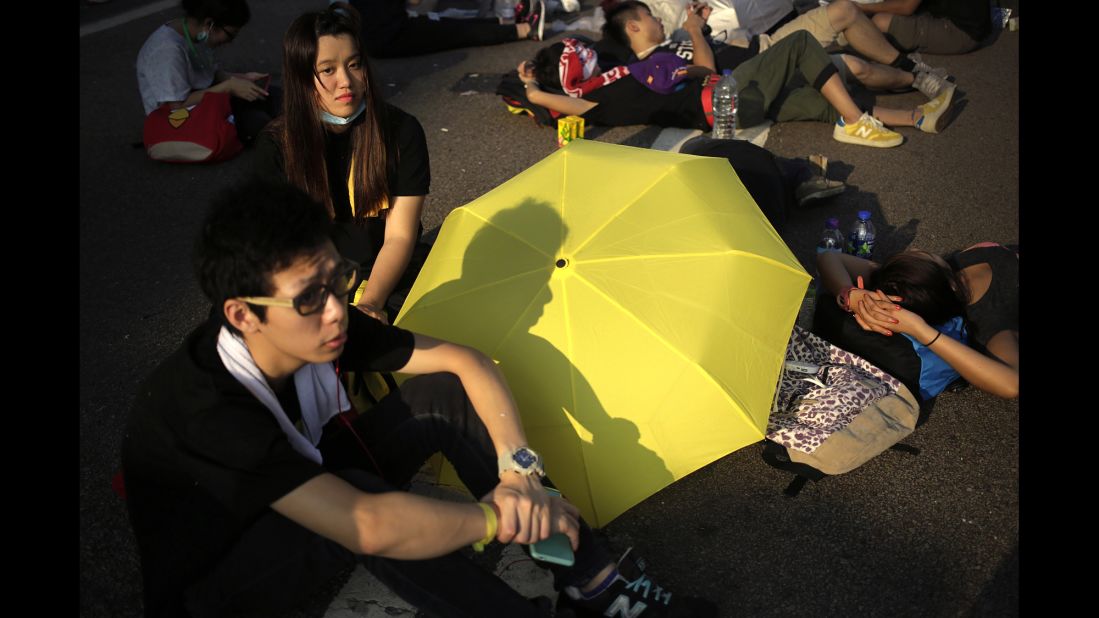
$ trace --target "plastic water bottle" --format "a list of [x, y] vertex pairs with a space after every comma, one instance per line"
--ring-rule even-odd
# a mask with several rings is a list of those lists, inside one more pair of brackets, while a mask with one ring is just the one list
[[868, 260], [872, 258], [875, 243], [876, 233], [874, 225], [870, 220], [871, 215], [870, 211], [863, 210], [858, 212], [858, 219], [853, 226], [848, 238], [846, 246], [846, 253]]
[[712, 106], [714, 122], [712, 133], [712, 137], [716, 139], [734, 139], [736, 128], [737, 94], [737, 83], [730, 69], [723, 70], [723, 76], [714, 87], [712, 94]]
[[842, 233], [839, 228], [839, 219], [835, 217], [831, 217], [826, 220], [825, 227], [820, 240], [817, 246], [817, 253], [834, 252], [843, 252], [844, 242]]
[[513, 20], [515, 17], [515, 12], [514, 8], [515, 4], [514, 0], [495, 0], [494, 5], [494, 11], [496, 16], [502, 19], [509, 20]]

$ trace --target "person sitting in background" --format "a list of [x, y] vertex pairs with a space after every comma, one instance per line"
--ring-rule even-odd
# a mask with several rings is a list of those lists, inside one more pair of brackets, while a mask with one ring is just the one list
[[251, 17], [246, 0], [182, 0], [184, 15], [161, 26], [151, 34], [140, 49], [136, 63], [138, 86], [146, 116], [166, 103], [175, 109], [197, 105], [207, 92], [229, 93], [238, 134], [243, 143], [249, 143], [278, 112], [280, 98], [277, 91], [273, 97], [268, 85], [269, 74], [256, 72], [229, 73], [220, 69], [214, 59], [213, 50], [234, 40]]
[[873, 23], [902, 50], [909, 51], [917, 50], [935, 54], [962, 54], [974, 51], [991, 32], [991, 14], [989, 2], [982, 0], [884, 0], [880, 2], [859, 4], [858, 8], [864, 13], [871, 14]]

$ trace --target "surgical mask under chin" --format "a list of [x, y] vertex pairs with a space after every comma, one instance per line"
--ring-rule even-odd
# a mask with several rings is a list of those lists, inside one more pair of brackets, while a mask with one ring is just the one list
[[354, 121], [365, 109], [365, 101], [361, 101], [360, 104], [354, 113], [350, 117], [345, 118], [334, 115], [324, 110], [320, 111], [322, 121], [328, 124], [337, 125], [346, 125]]

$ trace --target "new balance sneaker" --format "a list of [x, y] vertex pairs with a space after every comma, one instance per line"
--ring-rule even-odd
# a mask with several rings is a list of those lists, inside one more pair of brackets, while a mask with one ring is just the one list
[[885, 148], [894, 147], [903, 143], [903, 137], [898, 133], [885, 128], [881, 121], [875, 118], [865, 111], [855, 124], [846, 124], [842, 116], [834, 127], [833, 136], [835, 140], [845, 143], [872, 147]]
[[833, 196], [845, 191], [846, 186], [842, 181], [826, 179], [822, 175], [796, 185], [795, 194], [799, 207], [803, 207], [813, 201]]
[[950, 84], [953, 88], [953, 84], [942, 77], [931, 73], [921, 72], [916, 74], [913, 84], [913, 87], [929, 99], [933, 99], [941, 93], [944, 86]]
[[916, 127], [927, 133], [938, 133], [946, 126], [945, 115], [950, 107], [955, 89], [955, 85], [947, 81], [937, 96], [928, 102], [917, 107], [922, 113], [921, 117], [916, 123]]
[[625, 616], [631, 618], [682, 618], [717, 617], [717, 607], [708, 600], [674, 594], [657, 584], [644, 573], [644, 561], [632, 555], [632, 548], [624, 553], [617, 563], [617, 572], [611, 582], [591, 598], [586, 598], [576, 587], [566, 587], [558, 597], [556, 616], [560, 618], [600, 618], [608, 616]]
[[915, 65], [913, 72], [918, 73], [922, 72], [932, 74], [947, 80], [949, 75], [946, 69], [933, 67], [923, 61], [921, 55], [917, 52], [908, 53], [908, 57]]
[[532, 5], [528, 16], [525, 21], [530, 25], [530, 32], [528, 38], [535, 41], [542, 41], [544, 36], [545, 18], [546, 17], [545, 4], [543, 0], [536, 0]]

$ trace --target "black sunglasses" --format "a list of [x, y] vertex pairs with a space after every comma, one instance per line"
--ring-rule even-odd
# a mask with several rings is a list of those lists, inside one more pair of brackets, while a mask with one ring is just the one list
[[359, 265], [351, 260], [344, 259], [337, 265], [333, 277], [325, 284], [315, 283], [308, 286], [292, 299], [282, 299], [271, 297], [239, 297], [237, 300], [256, 305], [294, 308], [301, 316], [308, 316], [322, 311], [326, 305], [330, 294], [334, 294], [338, 297], [346, 297], [353, 291], [358, 277]]

